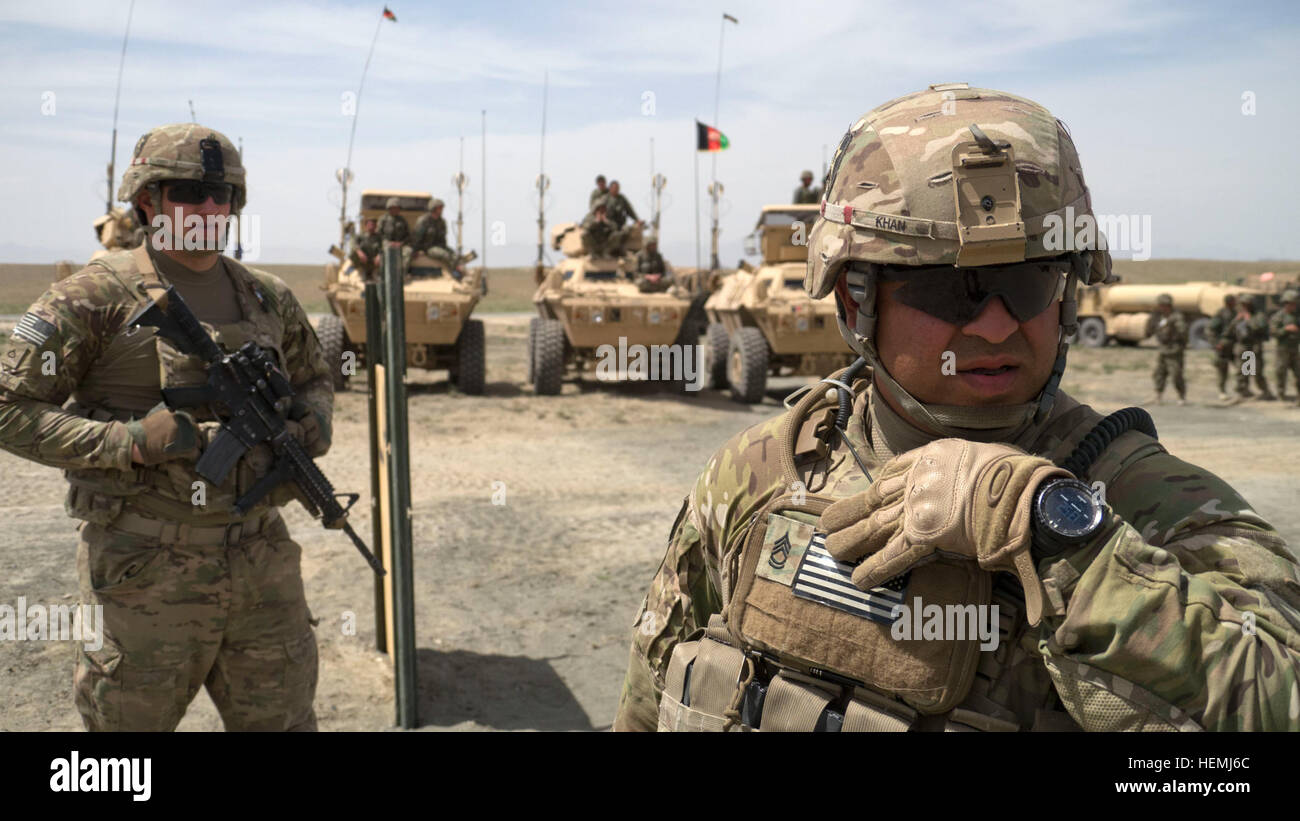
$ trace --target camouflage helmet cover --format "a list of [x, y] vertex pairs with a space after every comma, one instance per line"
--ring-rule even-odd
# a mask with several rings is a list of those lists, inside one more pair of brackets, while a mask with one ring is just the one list
[[1287, 290], [1282, 294], [1281, 301], [1283, 303], [1288, 303], [1300, 301], [1300, 292], [1293, 290]]
[[1173, 299], [1171, 294], [1165, 293], [1157, 295], [1157, 306], [1173, 306]]
[[444, 201], [438, 198], [431, 198], [427, 205], [427, 210], [431, 212], [436, 209], [445, 205]]
[[805, 170], [801, 172], [800, 179], [807, 179], [811, 180], [814, 176], [812, 170]]
[[601, 196], [596, 198], [592, 204], [592, 211], [593, 213], [598, 209], [607, 209], [609, 204], [609, 196]]
[[190, 180], [231, 183], [234, 187], [232, 211], [239, 212], [246, 204], [245, 172], [234, 144], [224, 134], [195, 123], [178, 123], [156, 127], [140, 137], [135, 146], [131, 162], [124, 172], [117, 195], [118, 201], [132, 203], [139, 192], [152, 184], [170, 180]]
[[[1110, 257], [1106, 250], [1046, 247], [1048, 215], [1058, 215], [1073, 241], [1073, 219], [1093, 213], [1076, 149], [1066, 127], [1041, 106], [1022, 97], [958, 83], [937, 86], [890, 101], [859, 118], [842, 138], [829, 175], [821, 216], [811, 233], [805, 288], [815, 299], [829, 295], [846, 264], [852, 261], [906, 265], [979, 265], [1060, 256], [1065, 250], [1094, 250], [1084, 281], [1100, 282], [1110, 274]], [[1002, 185], [996, 197], [980, 196], [980, 167], [997, 156], [1014, 165], [1015, 186]], [[958, 213], [958, 198], [963, 198], [963, 213]]]
[[387, 209], [396, 208], [400, 208], [400, 200], [396, 197], [389, 197], [386, 202], [385, 207]]

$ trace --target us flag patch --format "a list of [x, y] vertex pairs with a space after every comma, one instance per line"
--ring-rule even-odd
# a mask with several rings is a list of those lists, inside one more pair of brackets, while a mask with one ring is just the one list
[[33, 313], [29, 312], [21, 317], [14, 328], [13, 335], [39, 347], [45, 343], [56, 329], [54, 325]]
[[797, 597], [818, 602], [854, 615], [884, 624], [892, 624], [895, 620], [894, 607], [903, 604], [908, 574], [887, 581], [885, 585], [864, 592], [856, 587], [851, 580], [853, 565], [835, 560], [824, 547], [825, 534], [816, 532], [806, 550], [792, 585], [792, 591]]

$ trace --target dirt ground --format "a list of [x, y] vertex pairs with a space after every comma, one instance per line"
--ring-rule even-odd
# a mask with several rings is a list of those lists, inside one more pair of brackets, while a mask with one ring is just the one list
[[[410, 393], [416, 609], [421, 728], [437, 730], [597, 730], [609, 727], [616, 706], [634, 617], [659, 560], [680, 501], [711, 452], [738, 430], [779, 412], [779, 389], [758, 407], [741, 406], [715, 390], [676, 400], [648, 385], [567, 384], [560, 397], [537, 397], [523, 386], [526, 315], [488, 316], [488, 387], [485, 397], [462, 396], [446, 386], [442, 374], [417, 373]], [[320, 679], [315, 705], [322, 730], [381, 730], [394, 724], [393, 677], [386, 658], [374, 650], [372, 575], [344, 535], [319, 529], [296, 505], [285, 511], [292, 530], [304, 547], [303, 570], [310, 607], [319, 619]], [[1228, 479], [1293, 545], [1300, 544], [1300, 474], [1295, 458], [1300, 409], [1275, 402], [1216, 408], [1209, 351], [1188, 354], [1192, 404], [1150, 406], [1163, 442], [1174, 453]], [[73, 603], [76, 593], [74, 522], [63, 514], [60, 472], [0, 453], [0, 603]], [[72, 642], [0, 642], [0, 730], [80, 730], [71, 692]], [[1105, 413], [1140, 401], [1151, 392], [1149, 373], [1155, 354], [1152, 348], [1073, 349], [1064, 389]], [[368, 491], [365, 395], [357, 389], [337, 397], [334, 447], [320, 464], [340, 490]], [[220, 730], [220, 721], [206, 693], [199, 694], [182, 723], [181, 730]], [[370, 530], [365, 495], [352, 521], [368, 541]], [[497, 481], [505, 484], [505, 505], [492, 504]], [[348, 614], [355, 614], [356, 635], [343, 633]], [[804, 380], [776, 382], [787, 389]]]

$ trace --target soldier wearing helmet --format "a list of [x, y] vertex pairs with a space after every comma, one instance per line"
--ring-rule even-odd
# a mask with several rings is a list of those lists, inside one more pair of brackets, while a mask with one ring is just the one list
[[606, 197], [609, 192], [605, 176], [602, 174], [595, 177], [595, 187], [589, 195], [589, 208], [593, 208], [598, 199]]
[[792, 202], [795, 204], [816, 204], [820, 202], [822, 195], [822, 189], [812, 185], [814, 177], [812, 170], [804, 170], [801, 175], [801, 185], [794, 190]]
[[[1236, 395], [1230, 400], [1230, 404], [1236, 404], [1255, 397], [1262, 401], [1272, 401], [1277, 399], [1268, 386], [1265, 371], [1265, 344], [1269, 338], [1269, 321], [1253, 297], [1246, 297], [1238, 300], [1237, 313], [1228, 327], [1226, 334], [1233, 344], [1233, 362], [1237, 369], [1236, 386]], [[1249, 387], [1250, 377], [1253, 373], [1259, 394], [1251, 394]]]
[[1163, 404], [1163, 393], [1168, 379], [1171, 374], [1180, 405], [1186, 405], [1186, 386], [1184, 376], [1184, 353], [1188, 340], [1188, 328], [1184, 315], [1174, 310], [1172, 294], [1164, 293], [1157, 296], [1157, 309], [1148, 318], [1145, 330], [1145, 337], [1154, 336], [1160, 348], [1153, 376], [1155, 390], [1154, 401], [1158, 404]]
[[410, 229], [405, 217], [401, 214], [400, 201], [397, 197], [389, 197], [386, 202], [386, 214], [380, 219], [378, 228], [381, 236], [387, 244], [404, 246], [410, 241]]
[[447, 245], [447, 227], [446, 222], [442, 215], [444, 206], [442, 199], [432, 198], [427, 205], [427, 213], [421, 216], [417, 221], [411, 245], [413, 253], [429, 253], [431, 249], [441, 249], [444, 255], [450, 256], [450, 250]]
[[[815, 386], [790, 411], [740, 433], [713, 455], [677, 515], [667, 551], [634, 624], [629, 666], [614, 725], [616, 729], [774, 730], [1297, 729], [1294, 696], [1300, 675], [1300, 573], [1276, 532], [1224, 481], [1165, 452], [1144, 412], [1132, 408], [1107, 420], [1060, 389], [1069, 335], [1075, 331], [1075, 288], [1109, 277], [1109, 255], [1062, 229], [1092, 210], [1075, 148], [1066, 128], [1037, 103], [1005, 93], [950, 83], [894, 100], [858, 119], [838, 145], [822, 213], [810, 235], [806, 290], [816, 299], [834, 292], [844, 341], [864, 359]], [[989, 613], [989, 633], [965, 622], [955, 634], [927, 613]], [[1245, 618], [1267, 623], [1248, 635], [1240, 628]]]
[[1286, 290], [1281, 296], [1282, 307], [1270, 318], [1270, 330], [1277, 343], [1277, 356], [1276, 377], [1279, 388], [1278, 397], [1286, 400], [1286, 382], [1288, 371], [1296, 382], [1297, 394], [1296, 404], [1300, 407], [1300, 311], [1296, 310], [1300, 294], [1295, 290]]
[[1230, 398], [1227, 393], [1227, 379], [1233, 356], [1233, 342], [1226, 334], [1237, 313], [1237, 297], [1233, 294], [1225, 294], [1223, 301], [1223, 307], [1216, 312], [1207, 326], [1207, 338], [1215, 350], [1214, 364], [1217, 374], [1218, 397], [1220, 401], [1226, 401]]
[[266, 444], [250, 449], [220, 487], [203, 481], [194, 464], [221, 426], [208, 408], [167, 409], [160, 389], [204, 383], [205, 365], [149, 331], [128, 329], [128, 319], [172, 285], [219, 344], [232, 351], [249, 339], [275, 352], [296, 394], [288, 427], [313, 456], [328, 450], [333, 399], [328, 365], [300, 304], [282, 280], [223, 256], [221, 221], [246, 205], [246, 182], [237, 151], [224, 135], [194, 123], [157, 127], [139, 138], [118, 192], [151, 234], [140, 248], [110, 252], [56, 283], [28, 310], [0, 352], [0, 448], [63, 471], [70, 485], [64, 507], [80, 523], [77, 562], [82, 604], [103, 607], [104, 645], [96, 651], [79, 646], [74, 685], [76, 705], [88, 730], [173, 730], [199, 688], [206, 686], [228, 730], [313, 730], [317, 649], [299, 569], [300, 547], [291, 538], [277, 507], [292, 498], [284, 485], [242, 516], [233, 511], [234, 502], [265, 474], [272, 460]]

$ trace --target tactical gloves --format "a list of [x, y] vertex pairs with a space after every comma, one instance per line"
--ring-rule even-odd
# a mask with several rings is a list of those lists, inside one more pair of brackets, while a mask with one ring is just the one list
[[944, 553], [976, 560], [985, 571], [1009, 571], [1018, 574], [1025, 591], [1027, 616], [1031, 625], [1040, 622], [1043, 590], [1030, 553], [1033, 492], [1047, 479], [1072, 475], [1048, 461], [1008, 445], [945, 438], [901, 454], [886, 464], [869, 489], [832, 504], [822, 514], [821, 527], [827, 534], [826, 548], [839, 562], [861, 561], [852, 574], [852, 582], [861, 589], [870, 589]]
[[154, 409], [142, 419], [132, 421], [127, 424], [142, 464], [153, 465], [176, 459], [196, 459], [200, 453], [199, 432], [193, 417], [183, 411], [173, 411], [160, 406]]

